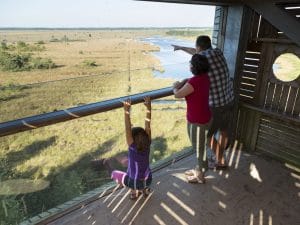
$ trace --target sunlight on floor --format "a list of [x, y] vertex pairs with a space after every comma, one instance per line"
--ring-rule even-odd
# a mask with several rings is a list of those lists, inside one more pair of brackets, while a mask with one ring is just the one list
[[154, 215], [153, 217], [156, 222], [160, 225], [166, 225], [166, 224], [160, 217], [155, 214]]
[[188, 225], [188, 223], [184, 221], [181, 217], [178, 216], [176, 212], [175, 212], [168, 206], [163, 202], [161, 202], [160, 206], [167, 212], [176, 220], [181, 224], [184, 225]]
[[167, 196], [169, 197], [179, 205], [187, 212], [191, 215], [194, 216], [195, 216], [195, 211], [192, 209], [178, 198], [173, 194], [169, 192], [167, 192]]
[[256, 167], [254, 163], [251, 163], [249, 168], [250, 176], [256, 180], [260, 182], [262, 182], [262, 179], [260, 177], [259, 172]]
[[[258, 223], [255, 223], [255, 221], [254, 214], [252, 213], [250, 214], [250, 218], [249, 225], [257, 225], [255, 224], [262, 225], [273, 225], [273, 219], [271, 215], [270, 215], [266, 218], [268, 218], [268, 220], [264, 220], [264, 213], [262, 209], [260, 209], [259, 212]], [[265, 221], [266, 223], [263, 222]]]

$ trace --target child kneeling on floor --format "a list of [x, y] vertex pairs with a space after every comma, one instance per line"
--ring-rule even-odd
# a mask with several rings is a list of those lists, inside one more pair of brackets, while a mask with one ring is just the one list
[[151, 139], [151, 130], [150, 126], [151, 118], [151, 104], [150, 97], [146, 97], [145, 100], [146, 112], [145, 125], [145, 129], [139, 127], [135, 127], [131, 128], [130, 114], [131, 102], [132, 101], [128, 100], [123, 103], [124, 108], [126, 139], [128, 146], [128, 167], [126, 173], [122, 171], [114, 170], [111, 175], [112, 179], [113, 179], [118, 183], [131, 189], [130, 199], [135, 199], [139, 197], [139, 195], [143, 193], [146, 197], [150, 192], [149, 187], [152, 181], [152, 175], [149, 164], [149, 158]]

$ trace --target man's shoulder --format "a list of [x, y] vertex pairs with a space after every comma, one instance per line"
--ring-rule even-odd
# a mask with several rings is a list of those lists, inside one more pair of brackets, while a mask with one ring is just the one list
[[222, 54], [224, 53], [220, 50], [222, 49], [216, 48], [210, 48], [209, 50], [208, 48], [208, 52], [218, 54]]
[[223, 55], [223, 52], [218, 48], [210, 48], [208, 49], [203, 51], [198, 54], [206, 55], [204, 56], [208, 57], [218, 55]]

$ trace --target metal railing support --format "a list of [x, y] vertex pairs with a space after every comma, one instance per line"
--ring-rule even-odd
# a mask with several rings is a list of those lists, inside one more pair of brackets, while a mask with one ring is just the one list
[[172, 87], [166, 87], [168, 88], [159, 89], [142, 93], [126, 96], [121, 97], [99, 102], [66, 109], [48, 113], [23, 118], [11, 121], [0, 123], [0, 137], [9, 135], [25, 131], [42, 127], [66, 121], [79, 118], [97, 113], [104, 112], [114, 109], [119, 108], [123, 106], [123, 101], [130, 98], [133, 105], [144, 101], [144, 97], [149, 96], [151, 100], [169, 96], [173, 94]]

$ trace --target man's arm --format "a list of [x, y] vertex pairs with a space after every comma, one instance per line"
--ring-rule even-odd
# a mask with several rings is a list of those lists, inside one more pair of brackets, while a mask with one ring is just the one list
[[171, 45], [174, 47], [174, 51], [181, 50], [187, 53], [192, 55], [196, 54], [196, 49], [194, 48], [181, 46], [175, 45]]

